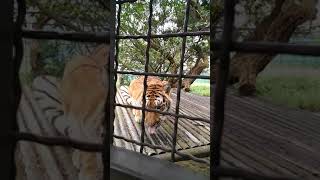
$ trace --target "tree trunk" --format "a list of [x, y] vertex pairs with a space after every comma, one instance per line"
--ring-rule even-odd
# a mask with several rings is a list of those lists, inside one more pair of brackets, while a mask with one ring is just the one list
[[[204, 69], [208, 68], [209, 64], [209, 62], [208, 57], [204, 55], [203, 57], [198, 57], [199, 59], [196, 63], [186, 74], [187, 75], [200, 75]], [[183, 79], [182, 84], [183, 89], [187, 92], [191, 91], [190, 90], [190, 88], [191, 84], [197, 79], [191, 79], [187, 78], [189, 79]]]
[[[269, 16], [265, 17], [261, 23], [257, 25], [255, 30], [251, 36], [246, 39], [252, 41], [286, 42], [288, 42], [297, 27], [307, 21], [313, 19], [316, 14], [316, 7], [315, 0], [304, 0], [300, 1], [284, 0], [277, 0], [274, 8]], [[256, 79], [257, 75], [269, 64], [276, 55], [277, 54], [270, 54], [236, 53], [232, 59], [230, 65], [230, 70], [229, 83], [232, 84], [238, 82], [238, 90], [240, 94], [246, 96], [253, 95], [256, 89], [255, 87]]]

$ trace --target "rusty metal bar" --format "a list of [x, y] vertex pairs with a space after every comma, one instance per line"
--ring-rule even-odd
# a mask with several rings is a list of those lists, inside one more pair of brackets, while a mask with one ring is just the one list
[[210, 178], [215, 180], [220, 177], [215, 173], [216, 168], [220, 167], [220, 158], [221, 146], [223, 131], [224, 120], [225, 104], [225, 99], [227, 82], [229, 70], [230, 57], [230, 53], [232, 44], [232, 38], [234, 18], [235, 8], [235, 0], [225, 0], [224, 3], [224, 21], [223, 42], [220, 59], [218, 61], [218, 70], [216, 75], [217, 79], [216, 84], [216, 88], [214, 94], [214, 98], [210, 98], [210, 103], [215, 105], [210, 108], [211, 117], [210, 115], [211, 122], [210, 125], [210, 152], [211, 150], [210, 157]]
[[[152, 25], [153, 6], [153, 0], [150, 0], [149, 5], [149, 11], [148, 24], [147, 41], [146, 54], [146, 58], [144, 72], [149, 72], [149, 55], [151, 39]], [[144, 76], [144, 83], [143, 81], [144, 87], [142, 101], [142, 122], [141, 129], [142, 127], [141, 136], [141, 142], [144, 143], [145, 129], [145, 114], [146, 100], [147, 82], [148, 75], [146, 73]], [[140, 146], [140, 153], [143, 153], [143, 149], [144, 145]]]
[[[185, 56], [186, 42], [186, 36], [184, 36], [182, 40], [181, 55], [180, 63], [179, 72], [177, 91], [177, 96], [175, 112], [176, 116], [175, 115], [174, 128], [172, 146], [171, 160], [174, 162], [175, 160], [176, 144], [177, 140], [178, 122], [179, 118], [178, 119], [180, 105], [181, 91], [182, 81], [183, 69]], [[187, 0], [185, 10], [185, 15], [184, 20], [183, 31], [184, 33], [188, 31], [188, 23], [189, 19], [190, 7], [191, 0]]]

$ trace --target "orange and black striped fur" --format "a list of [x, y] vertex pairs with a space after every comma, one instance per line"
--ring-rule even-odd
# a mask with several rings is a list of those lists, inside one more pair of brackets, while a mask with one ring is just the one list
[[[152, 76], [148, 76], [147, 80], [146, 101], [146, 108], [152, 109], [156, 109], [162, 111], [168, 111], [170, 108], [172, 100], [170, 96], [171, 89], [167, 81], [162, 81], [160, 78]], [[128, 93], [124, 90], [120, 90], [122, 95], [127, 102], [132, 105], [142, 107], [142, 101], [144, 82], [144, 76], [141, 76], [136, 79], [132, 80], [128, 88]], [[147, 129], [150, 134], [154, 134], [159, 126], [161, 121], [160, 118], [160, 114], [155, 112], [150, 112], [146, 111], [145, 116], [145, 122]], [[142, 119], [142, 110], [132, 109], [134, 116], [136, 122], [141, 123]]]

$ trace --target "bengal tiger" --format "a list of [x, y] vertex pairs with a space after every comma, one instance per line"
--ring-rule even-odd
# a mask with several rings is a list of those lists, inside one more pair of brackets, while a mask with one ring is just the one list
[[[147, 79], [146, 102], [146, 108], [159, 110], [165, 112], [169, 110], [172, 102], [171, 95], [171, 88], [167, 81], [163, 81], [159, 78], [154, 76], [148, 76]], [[128, 102], [126, 103], [136, 106], [142, 107], [142, 102], [144, 82], [144, 76], [140, 76], [136, 79], [132, 80], [128, 88], [128, 92], [124, 88], [120, 89], [121, 96]], [[145, 124], [150, 135], [151, 134], [155, 134], [157, 129], [160, 125], [161, 121], [159, 113], [145, 111]], [[140, 124], [142, 120], [142, 110], [132, 109], [135, 121]]]
[[[65, 66], [63, 76], [56, 86], [58, 97], [51, 97], [47, 95], [46, 101], [48, 101], [51, 106], [50, 108], [43, 108], [48, 111], [54, 109], [56, 114], [53, 118], [53, 114], [49, 114], [50, 119], [55, 128], [61, 133], [73, 139], [93, 143], [102, 143], [103, 124], [105, 108], [104, 110], [105, 100], [108, 93], [108, 74], [106, 71], [108, 65], [109, 45], [99, 45], [90, 56], [77, 56], [72, 58]], [[102, 160], [101, 153], [91, 153], [78, 150], [74, 150], [72, 154], [72, 159], [74, 166], [79, 170], [78, 179], [81, 180], [91, 180], [102, 179]], [[44, 78], [35, 78], [33, 86], [39, 88], [39, 84], [43, 84]]]

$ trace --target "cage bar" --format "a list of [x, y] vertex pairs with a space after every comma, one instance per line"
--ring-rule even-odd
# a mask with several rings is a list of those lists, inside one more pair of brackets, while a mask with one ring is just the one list
[[1, 170], [1, 177], [5, 177], [13, 179], [15, 175], [15, 169], [14, 156], [15, 142], [8, 135], [10, 131], [16, 131], [15, 117], [14, 100], [14, 95], [13, 76], [14, 68], [12, 63], [12, 59], [14, 38], [14, 32], [11, 30], [14, 28], [13, 17], [13, 1], [3, 1], [0, 7], [0, 20], [2, 24], [0, 36], [1, 39], [0, 44], [0, 54], [2, 59], [1, 74], [0, 79], [1, 77], [2, 87], [4, 89], [4, 93], [1, 93], [1, 97], [0, 106], [2, 113], [3, 118], [0, 133], [1, 138], [0, 149], [0, 157], [2, 162], [0, 166]]
[[[232, 41], [233, 24], [234, 22], [235, 4], [234, 0], [225, 0], [224, 3], [224, 19], [223, 44], [220, 58], [218, 62], [218, 69], [216, 77], [217, 77], [216, 88], [214, 91], [214, 97], [211, 97], [210, 101], [211, 105], [210, 114], [211, 112], [210, 118], [211, 120], [210, 127], [210, 179], [218, 179], [218, 177], [215, 173], [216, 168], [220, 167], [220, 159], [221, 145], [223, 130], [224, 121], [225, 103], [225, 96], [229, 70], [230, 56]], [[213, 108], [212, 104], [214, 104], [214, 110]], [[212, 85], [211, 83], [211, 88], [213, 88]]]
[[[153, 4], [153, 0], [150, 0], [149, 4], [149, 8], [148, 27], [147, 38], [146, 57], [144, 71], [148, 73], [149, 71], [149, 55], [151, 39], [152, 25]], [[147, 82], [148, 75], [146, 74], [145, 73], [143, 84], [144, 86], [142, 98], [142, 114], [141, 133], [141, 142], [144, 143], [145, 129], [145, 116], [146, 100]], [[144, 148], [143, 144], [140, 148], [140, 153], [143, 153], [143, 148]]]
[[[180, 105], [181, 91], [182, 82], [183, 68], [185, 56], [186, 42], [186, 37], [185, 35], [182, 39], [181, 55], [178, 82], [177, 91], [177, 95], [175, 111], [176, 117], [175, 115], [174, 127], [174, 131], [172, 137], [173, 141], [172, 142], [172, 148], [171, 159], [174, 163], [175, 159], [176, 145], [177, 137], [178, 123], [179, 117], [178, 119]], [[184, 20], [183, 31], [184, 33], [187, 32], [189, 17], [190, 9], [190, 5], [191, 1], [189, 0], [187, 0], [185, 8], [185, 15]]]

